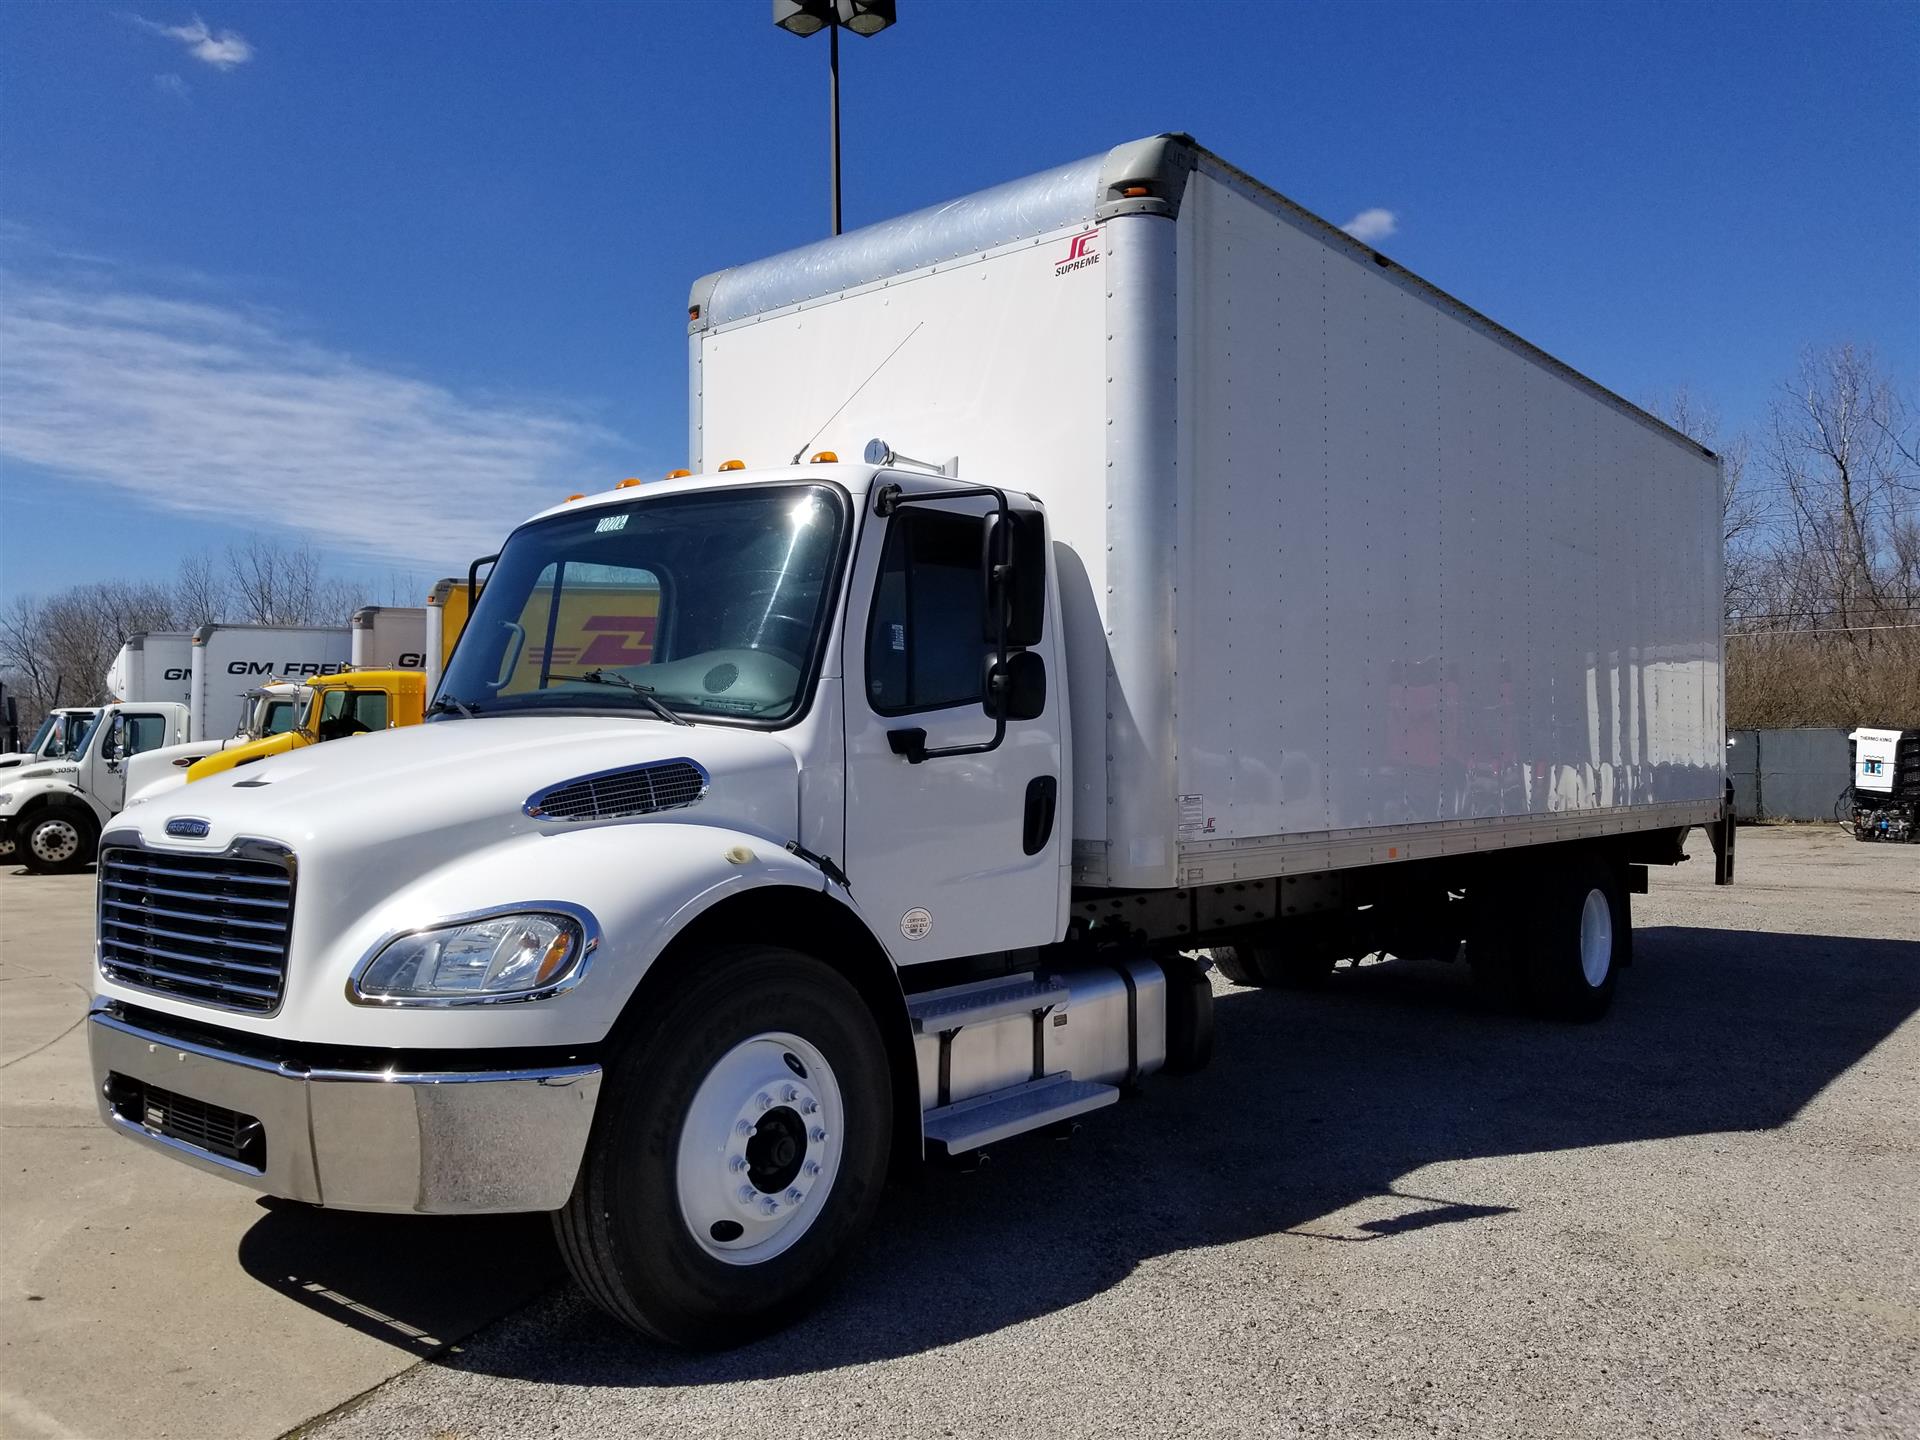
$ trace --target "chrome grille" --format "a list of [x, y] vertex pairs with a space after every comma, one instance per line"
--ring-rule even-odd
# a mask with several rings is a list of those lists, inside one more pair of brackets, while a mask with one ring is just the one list
[[293, 874], [285, 863], [227, 855], [200, 855], [117, 847], [103, 852], [99, 864], [99, 924], [100, 964], [103, 974], [117, 983], [234, 1010], [269, 1014], [279, 1007], [283, 992], [293, 906]]
[[680, 760], [605, 772], [565, 782], [537, 793], [527, 801], [526, 812], [537, 818], [566, 821], [631, 817], [691, 806], [704, 795], [708, 781], [706, 773], [691, 761]]

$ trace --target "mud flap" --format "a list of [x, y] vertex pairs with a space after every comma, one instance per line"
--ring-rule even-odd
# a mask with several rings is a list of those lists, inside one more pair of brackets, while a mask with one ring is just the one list
[[1721, 818], [1707, 827], [1715, 858], [1715, 872], [1714, 883], [1719, 886], [1734, 884], [1736, 837], [1737, 833], [1732, 781], [1726, 781]]

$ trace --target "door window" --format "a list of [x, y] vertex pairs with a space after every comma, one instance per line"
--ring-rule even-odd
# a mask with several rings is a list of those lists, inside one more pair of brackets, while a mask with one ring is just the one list
[[106, 759], [121, 759], [163, 746], [166, 741], [166, 721], [163, 716], [150, 714], [123, 714], [114, 717], [103, 754]]
[[388, 719], [387, 695], [381, 691], [329, 690], [324, 698], [319, 726], [319, 738], [324, 741], [351, 735], [387, 729]]
[[984, 518], [911, 506], [894, 515], [883, 556], [865, 644], [868, 699], [877, 714], [892, 715], [982, 702], [986, 659], [986, 609], [983, 585]]

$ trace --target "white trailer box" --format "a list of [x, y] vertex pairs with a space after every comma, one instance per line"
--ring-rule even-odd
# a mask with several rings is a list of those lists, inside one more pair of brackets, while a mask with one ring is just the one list
[[297, 679], [338, 672], [350, 662], [352, 643], [349, 627], [278, 627], [211, 624], [194, 631], [191, 670], [191, 737], [196, 740], [217, 739], [237, 733], [246, 723], [250, 707], [248, 693], [272, 678]]
[[1108, 888], [1193, 885], [1695, 823], [1716, 818], [1723, 794], [1720, 471], [1712, 453], [1192, 143], [1164, 136], [699, 281], [691, 294], [691, 460], [696, 469], [793, 464], [816, 446], [858, 456], [869, 438], [1044, 501], [1057, 551], [1070, 658], [1075, 881]]
[[190, 703], [192, 632], [142, 632], [131, 635], [116, 656], [106, 676], [107, 689], [116, 701], [136, 703], [155, 701]]
[[354, 612], [351, 621], [351, 664], [356, 669], [425, 669], [427, 664], [427, 611], [424, 607], [365, 606]]

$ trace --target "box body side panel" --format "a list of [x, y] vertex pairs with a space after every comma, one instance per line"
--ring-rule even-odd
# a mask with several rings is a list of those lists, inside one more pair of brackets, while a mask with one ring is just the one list
[[1671, 814], [1718, 800], [1723, 773], [1718, 476], [1715, 462], [1387, 271], [1202, 171], [1191, 179], [1179, 219], [1182, 507], [1177, 585], [1179, 846], [1184, 860], [1286, 840], [1481, 822], [1480, 829], [1555, 838], [1536, 818]]

